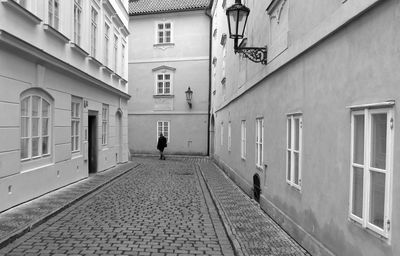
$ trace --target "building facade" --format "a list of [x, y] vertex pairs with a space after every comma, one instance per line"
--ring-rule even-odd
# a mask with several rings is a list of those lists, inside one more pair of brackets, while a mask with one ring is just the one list
[[[132, 96], [129, 106], [128, 120], [129, 124], [129, 149], [132, 154], [157, 154], [156, 144], [159, 134], [162, 133], [166, 136], [168, 141], [167, 154], [207, 155], [208, 141], [209, 85], [209, 69], [210, 53], [209, 42], [210, 18], [205, 11], [209, 6], [209, 0], [184, 1], [170, 1], [156, 0], [146, 1], [129, 1], [129, 12], [130, 16], [129, 27], [131, 33], [129, 52], [129, 78], [132, 82], [129, 91]], [[187, 102], [185, 94], [189, 87], [193, 94], [190, 104]]]
[[4, 210], [89, 176], [89, 172], [99, 172], [128, 160], [127, 133], [127, 102], [129, 98], [128, 92], [127, 73], [128, 21], [127, 4], [120, 0], [63, 1], [59, 0], [5, 0], [0, 2], [0, 110], [0, 211]]
[[288, 0], [241, 0], [251, 10], [245, 33], [247, 47], [268, 47], [267, 64], [254, 63], [240, 54], [234, 54], [233, 40], [229, 39], [225, 10], [236, 1], [230, 0], [215, 0], [212, 9], [212, 88], [210, 129], [211, 153], [216, 161], [243, 190], [260, 202], [260, 206], [313, 255], [389, 256], [400, 255], [400, 182], [399, 167], [400, 137], [394, 135], [400, 124], [398, 117], [400, 94], [399, 86], [400, 74], [397, 69], [400, 63], [398, 56], [400, 50], [398, 26], [400, 19], [400, 5], [399, 1], [365, 0], [313, 0], [309, 2]]

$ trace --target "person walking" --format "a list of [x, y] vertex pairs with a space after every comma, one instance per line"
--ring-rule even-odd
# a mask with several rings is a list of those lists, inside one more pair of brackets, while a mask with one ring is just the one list
[[160, 160], [165, 160], [165, 159], [164, 152], [163, 154], [164, 148], [168, 147], [167, 146], [167, 141], [166, 136], [165, 138], [161, 132], [158, 140], [157, 147], [157, 148], [160, 152]]

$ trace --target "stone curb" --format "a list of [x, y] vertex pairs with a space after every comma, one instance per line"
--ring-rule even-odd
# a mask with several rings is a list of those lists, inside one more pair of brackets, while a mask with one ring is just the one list
[[[59, 213], [73, 205], [106, 185], [130, 171], [140, 166], [142, 164], [137, 164], [133, 166], [112, 177], [104, 182], [97, 185], [75, 198], [58, 208], [48, 213], [41, 216], [37, 219], [28, 224], [14, 232], [4, 238], [0, 240], [0, 249], [6, 246], [17, 239], [45, 222]], [[126, 165], [130, 164], [128, 162]], [[51, 192], [58, 191], [56, 190]], [[72, 183], [71, 185], [76, 183]], [[63, 187], [64, 188], [68, 186]], [[85, 180], [80, 180], [83, 181]]]
[[[226, 214], [215, 195], [207, 181], [207, 179], [204, 174], [200, 166], [201, 165], [198, 165], [201, 175], [211, 196], [213, 202], [217, 209], [217, 212], [221, 219], [224, 226], [225, 230], [232, 245], [236, 256], [245, 256], [245, 254], [242, 249], [237, 238], [236, 237], [231, 227], [232, 225], [230, 222], [229, 218], [226, 217]], [[213, 165], [212, 161], [211, 164]]]

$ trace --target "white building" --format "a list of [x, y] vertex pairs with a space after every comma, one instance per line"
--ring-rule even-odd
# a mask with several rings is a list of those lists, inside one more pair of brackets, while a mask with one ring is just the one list
[[128, 161], [127, 138], [127, 100], [129, 100], [127, 78], [127, 52], [128, 22], [127, 3], [120, 0], [77, 0], [73, 1], [49, 0], [1, 0], [0, 5], [0, 193], [0, 211], [4, 210], [58, 188], [87, 177], [90, 172], [102, 171], [123, 162]]

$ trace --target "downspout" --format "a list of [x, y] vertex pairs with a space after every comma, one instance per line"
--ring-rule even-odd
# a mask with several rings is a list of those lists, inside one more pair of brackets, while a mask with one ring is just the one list
[[211, 108], [211, 96], [212, 84], [211, 75], [212, 69], [211, 71], [212, 53], [212, 30], [213, 18], [211, 12], [214, 0], [210, 0], [210, 5], [206, 8], [205, 12], [206, 16], [208, 16], [210, 21], [209, 26], [209, 73], [208, 75], [209, 79], [208, 100], [208, 111], [207, 132], [207, 156], [210, 156], [210, 124], [211, 112], [210, 114]]

